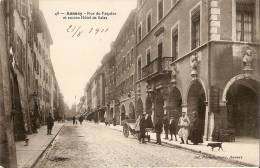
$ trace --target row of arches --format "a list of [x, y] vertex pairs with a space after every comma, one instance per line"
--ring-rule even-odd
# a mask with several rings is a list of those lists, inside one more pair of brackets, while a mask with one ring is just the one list
[[[225, 120], [226, 123], [225, 128], [231, 128], [235, 130], [235, 136], [242, 136], [259, 138], [260, 133], [259, 124], [260, 118], [260, 114], [259, 110], [260, 108], [259, 95], [260, 91], [259, 86], [259, 81], [251, 79], [246, 78], [242, 78], [233, 82], [223, 93], [226, 101], [225, 112], [221, 111], [218, 112], [218, 120]], [[168, 116], [179, 117], [183, 109], [185, 108], [189, 116], [193, 112], [197, 113], [200, 120], [203, 121], [203, 126], [202, 131], [204, 132], [205, 127], [205, 123], [208, 124], [206, 116], [207, 96], [205, 88], [199, 80], [195, 80], [197, 81], [193, 81], [187, 93], [187, 97], [185, 103], [186, 108], [182, 106], [184, 102], [180, 90], [176, 87], [173, 88], [169, 94], [168, 101]], [[160, 92], [156, 92], [152, 100], [151, 96], [147, 96], [145, 102], [145, 110], [142, 99], [140, 98], [137, 99], [136, 108], [136, 115], [142, 114], [143, 110], [147, 113], [152, 115], [155, 123], [158, 118], [164, 117], [165, 111], [165, 100]], [[222, 121], [218, 121], [217, 123], [222, 123]], [[151, 112], [154, 111], [154, 114]]]
[[126, 111], [125, 105], [122, 105], [120, 110], [121, 112], [121, 121], [125, 120], [126, 119], [135, 119], [135, 110], [133, 102], [130, 102], [128, 109], [129, 108], [128, 112], [127, 109]]

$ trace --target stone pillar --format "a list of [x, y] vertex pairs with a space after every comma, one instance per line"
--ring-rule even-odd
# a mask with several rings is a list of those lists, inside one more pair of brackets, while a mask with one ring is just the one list
[[209, 119], [209, 107], [208, 102], [205, 102], [206, 107], [205, 114], [204, 130], [204, 132], [203, 140], [205, 140], [203, 141], [208, 140], [208, 133]]
[[182, 112], [183, 112], [187, 113], [188, 112], [187, 109], [187, 104], [182, 104]]
[[0, 1], [0, 56], [0, 166], [2, 166], [6, 168], [17, 168], [16, 153], [15, 144], [13, 134], [13, 126], [11, 101], [10, 82], [10, 78], [8, 54], [10, 52], [6, 49], [8, 48], [7, 46], [5, 30], [5, 17], [3, 11], [4, 11], [3, 6], [3, 1]]
[[219, 119], [218, 123], [216, 123], [218, 127], [219, 126], [221, 128], [227, 128], [228, 122], [228, 114], [226, 101], [221, 101], [219, 104], [219, 111], [221, 115], [218, 117]]
[[152, 102], [152, 115], [151, 116], [153, 124], [155, 120], [154, 119], [155, 112], [154, 107], [154, 102]]
[[214, 120], [214, 114], [215, 113], [211, 112], [209, 114], [209, 124], [208, 137], [209, 139], [207, 140], [212, 141], [212, 135], [214, 128], [215, 121]]

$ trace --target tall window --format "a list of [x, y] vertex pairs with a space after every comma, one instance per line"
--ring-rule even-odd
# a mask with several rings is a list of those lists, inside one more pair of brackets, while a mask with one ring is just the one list
[[147, 16], [147, 33], [151, 31], [151, 25], [152, 27], [151, 22], [151, 14], [150, 12]]
[[162, 67], [162, 63], [163, 49], [163, 44], [161, 41], [158, 45], [158, 70], [161, 71]]
[[143, 25], [139, 24], [138, 29], [138, 40], [141, 41], [142, 37], [142, 26]]
[[253, 40], [253, 32], [254, 24], [253, 26], [254, 14], [254, 4], [238, 3], [236, 5], [236, 35], [237, 41], [241, 41], [252, 42]]
[[150, 59], [151, 55], [150, 48], [146, 50], [146, 56], [147, 66], [150, 62]]
[[162, 19], [163, 17], [164, 12], [163, 9], [163, 0], [158, 0], [158, 21]]
[[193, 49], [197, 48], [200, 44], [200, 9], [199, 8], [195, 9], [192, 13], [191, 22], [192, 25], [191, 26], [191, 49]]
[[177, 59], [178, 57], [178, 28], [174, 29], [172, 31], [172, 57], [173, 61]]
[[142, 79], [141, 78], [141, 57], [139, 57], [138, 60], [137, 64], [138, 68], [137, 66], [138, 74], [138, 80]]
[[133, 64], [134, 60], [134, 54], [133, 49], [132, 47], [130, 54], [131, 52], [130, 56], [131, 54], [131, 66]]

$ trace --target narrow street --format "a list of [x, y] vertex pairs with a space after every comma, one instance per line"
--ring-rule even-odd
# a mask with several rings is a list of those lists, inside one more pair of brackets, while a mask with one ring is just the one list
[[39, 161], [35, 167], [38, 168], [70, 168], [75, 167], [79, 168], [96, 167], [165, 167], [188, 166], [238, 166], [218, 160], [205, 158], [200, 158], [199, 155], [191, 152], [166, 146], [160, 146], [153, 143], [139, 144], [138, 141], [131, 136], [128, 138], [124, 137], [121, 132], [99, 125], [84, 122], [83, 125], [72, 126], [71, 124], [65, 125], [51, 147], [50, 147]]

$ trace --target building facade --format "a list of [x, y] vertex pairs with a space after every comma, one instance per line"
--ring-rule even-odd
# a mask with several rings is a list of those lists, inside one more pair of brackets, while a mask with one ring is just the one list
[[120, 31], [116, 39], [113, 43], [112, 49], [115, 56], [115, 94], [115, 118], [117, 122], [121, 124], [126, 118], [131, 119], [135, 119], [135, 98], [134, 85], [135, 79], [134, 81], [135, 75], [134, 53], [135, 41], [136, 41], [135, 36], [135, 30], [136, 32], [135, 26], [136, 12], [134, 9], [129, 15], [123, 26]]
[[[201, 136], [208, 140], [218, 140], [218, 134], [231, 134], [237, 137], [244, 136], [254, 138], [259, 138], [259, 84], [260, 78], [259, 74], [260, 26], [260, 0], [229, 0], [225, 1], [213, 0], [138, 0], [137, 4], [135, 20], [129, 24], [125, 23], [113, 45], [114, 46], [115, 78], [116, 88], [114, 100], [115, 104], [115, 115], [119, 110], [120, 114], [116, 119], [120, 121], [127, 115], [131, 114], [131, 110], [126, 102], [134, 100], [134, 107], [135, 117], [144, 112], [151, 114], [154, 123], [160, 118], [173, 116], [178, 119], [183, 111], [193, 120], [194, 112], [198, 116], [201, 122]], [[127, 53], [133, 44], [133, 50], [134, 64], [133, 68], [127, 66]], [[124, 85], [125, 80], [131, 78], [132, 74], [134, 79], [134, 93], [129, 92]], [[133, 38], [135, 43], [134, 46], [128, 32], [135, 24]], [[121, 35], [123, 40], [119, 40]]]
[[49, 112], [53, 114], [54, 105], [53, 101], [57, 102], [57, 92], [59, 91], [58, 86], [51, 62], [50, 55], [50, 46], [52, 42], [51, 36], [46, 22], [42, 13], [39, 8], [39, 0], [12, 0], [6, 1], [7, 35], [7, 47], [9, 51], [10, 69], [10, 82], [12, 99], [11, 97], [14, 125], [14, 134], [16, 140], [24, 140], [27, 133], [36, 133], [40, 125], [45, 123], [45, 118]]

